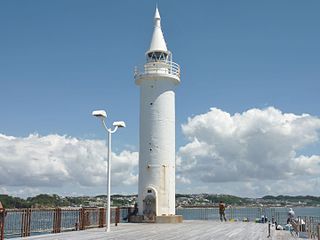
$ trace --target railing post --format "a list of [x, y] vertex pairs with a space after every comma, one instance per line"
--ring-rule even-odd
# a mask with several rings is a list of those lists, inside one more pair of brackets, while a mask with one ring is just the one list
[[232, 206], [230, 210], [230, 216], [231, 214], [230, 218], [232, 219], [235, 219], [234, 210], [234, 209]]
[[1, 201], [0, 204], [0, 240], [3, 240], [4, 238], [4, 229], [5, 219], [5, 215], [6, 213], [4, 208], [3, 207]]
[[53, 227], [52, 232], [52, 233], [56, 233], [56, 223], [57, 219], [56, 221], [57, 217], [57, 208], [52, 211], [54, 211], [53, 214], [53, 224], [52, 229]]
[[82, 209], [81, 207], [80, 214], [80, 228], [78, 229], [83, 230], [85, 230], [88, 225], [89, 227], [90, 223], [90, 211], [91, 213], [90, 209], [83, 207]]
[[86, 227], [90, 226], [91, 222], [90, 224], [90, 215], [92, 211], [89, 209], [85, 209], [84, 212], [84, 229], [86, 229]]
[[305, 227], [307, 232], [308, 238], [312, 238], [310, 239], [314, 238], [314, 223], [313, 218], [309, 216], [310, 217], [306, 217], [307, 221], [305, 223]]
[[119, 225], [117, 224], [120, 223], [120, 208], [118, 207], [116, 208], [115, 217], [115, 226]]
[[85, 228], [85, 212], [84, 208], [81, 208], [79, 214], [79, 223], [80, 227], [79, 225], [79, 230], [84, 230]]
[[30, 236], [31, 222], [32, 210], [29, 208], [27, 212], [28, 219], [27, 228], [27, 232], [26, 230], [27, 236]]
[[105, 224], [106, 215], [104, 214], [106, 213], [105, 208], [100, 208], [99, 211], [99, 228], [103, 228]]
[[320, 240], [320, 223], [318, 223], [317, 230], [318, 240]]
[[312, 229], [313, 219], [309, 216], [310, 217], [305, 216], [305, 221], [304, 221], [305, 223], [303, 228], [305, 229], [303, 229], [307, 234], [308, 238], [311, 238], [312, 236]]
[[61, 231], [61, 208], [55, 208], [54, 211], [53, 227], [53, 233], [60, 233]]
[[25, 217], [25, 210], [26, 212], [25, 208], [22, 212], [21, 217], [21, 237], [25, 236], [24, 235], [24, 227], [25, 223], [24, 225], [25, 219], [24, 221]]
[[21, 230], [21, 237], [25, 237], [30, 236], [30, 231], [31, 215], [31, 209], [28, 208], [24, 210], [22, 215], [22, 219], [21, 223], [22, 221]]

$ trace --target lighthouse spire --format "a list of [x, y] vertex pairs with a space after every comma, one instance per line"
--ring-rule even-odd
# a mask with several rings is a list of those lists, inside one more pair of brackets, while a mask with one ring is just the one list
[[156, 7], [154, 18], [154, 29], [150, 46], [149, 51], [148, 49], [147, 54], [153, 52], [167, 52], [168, 50], [166, 44], [161, 27], [161, 19], [158, 7]]

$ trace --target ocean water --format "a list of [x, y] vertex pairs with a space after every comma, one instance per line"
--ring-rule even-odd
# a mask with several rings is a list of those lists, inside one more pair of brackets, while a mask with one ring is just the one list
[[[293, 208], [296, 214], [296, 215], [301, 216], [313, 216], [320, 217], [320, 207], [296, 207], [298, 208]], [[286, 209], [287, 211], [287, 208]]]

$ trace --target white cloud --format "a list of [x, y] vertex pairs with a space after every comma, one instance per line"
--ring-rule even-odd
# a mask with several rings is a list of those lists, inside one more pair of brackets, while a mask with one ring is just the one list
[[[66, 136], [54, 135], [40, 136], [36, 134], [32, 134], [25, 138], [9, 136], [0, 134], [0, 185], [4, 190], [6, 186], [31, 187], [35, 189], [38, 187], [58, 187], [66, 185], [75, 186], [103, 186], [106, 182], [106, 165], [107, 149], [104, 141], [96, 140], [82, 140]], [[112, 153], [112, 183], [114, 186], [121, 185], [132, 185], [137, 183], [138, 152], [124, 151], [118, 154]]]
[[[268, 194], [320, 194], [320, 161], [319, 150], [315, 151], [320, 144], [320, 118], [306, 114], [299, 115], [283, 113], [277, 109], [270, 107], [265, 109], [251, 109], [245, 112], [232, 115], [217, 108], [212, 108], [209, 112], [189, 118], [187, 122], [182, 125], [182, 130], [188, 141], [185, 145], [180, 147], [177, 153], [177, 192], [207, 192], [232, 194], [242, 196], [260, 196]], [[106, 189], [106, 165], [107, 149], [103, 140], [89, 140], [57, 135], [41, 136], [33, 133], [27, 137], [14, 137], [0, 134], [0, 194], [5, 193], [22, 196], [29, 196], [39, 193], [48, 192], [66, 195], [91, 195], [104, 193]], [[137, 193], [138, 171], [138, 153], [132, 150], [124, 150], [118, 154], [112, 153], [112, 192]]]
[[[312, 144], [319, 144], [320, 118], [305, 114], [299, 115], [283, 113], [273, 107], [263, 109], [251, 109], [245, 112], [232, 115], [217, 108], [212, 108], [209, 112], [189, 118], [187, 123], [182, 125], [182, 130], [189, 142], [180, 148], [177, 154], [177, 180], [182, 183], [187, 183], [195, 185], [218, 183], [224, 185], [229, 182], [236, 186], [238, 181], [242, 183], [242, 189], [250, 186], [262, 190], [262, 185], [256, 183], [266, 180], [273, 180], [273, 183], [290, 179], [304, 178], [305, 176], [317, 177], [320, 172], [320, 156], [310, 153], [310, 155], [300, 153]], [[275, 188], [271, 185], [264, 188], [263, 192], [271, 191]], [[251, 192], [258, 191], [251, 188]]]

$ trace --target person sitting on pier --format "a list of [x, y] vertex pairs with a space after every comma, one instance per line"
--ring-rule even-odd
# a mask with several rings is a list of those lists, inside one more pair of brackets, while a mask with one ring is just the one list
[[224, 205], [223, 201], [220, 201], [219, 205], [219, 209], [220, 219], [222, 223], [224, 219], [225, 222], [226, 220], [227, 222], [227, 220], [225, 216], [225, 203]]
[[134, 211], [132, 212], [129, 210], [127, 217], [123, 218], [123, 220], [126, 220], [124, 221], [128, 220], [128, 222], [131, 216], [136, 216], [138, 213], [138, 205], [136, 202], [134, 206]]

